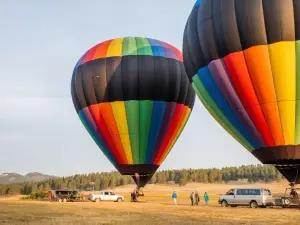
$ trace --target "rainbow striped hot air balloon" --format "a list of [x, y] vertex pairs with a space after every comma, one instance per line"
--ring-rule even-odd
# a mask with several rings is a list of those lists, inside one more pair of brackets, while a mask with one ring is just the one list
[[198, 0], [193, 8], [186, 25], [184, 35], [183, 51], [185, 68], [195, 91], [206, 108], [219, 123], [237, 140], [264, 164], [274, 164], [279, 171], [291, 182], [300, 183], [300, 60], [300, 0]]
[[182, 61], [182, 55], [179, 50], [167, 43], [149, 38], [133, 37], [125, 37], [106, 41], [95, 46], [86, 52], [77, 63], [73, 73], [71, 87], [72, 97], [75, 108], [83, 124], [99, 147], [110, 161], [122, 175], [132, 175], [138, 187], [144, 187], [169, 153], [183, 129], [190, 115], [195, 99], [195, 94], [187, 78]]

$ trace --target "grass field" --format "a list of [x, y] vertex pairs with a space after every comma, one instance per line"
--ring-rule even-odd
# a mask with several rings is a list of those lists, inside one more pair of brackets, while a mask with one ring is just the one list
[[[185, 224], [258, 224], [262, 225], [267, 224], [299, 224], [300, 218], [300, 211], [297, 209], [284, 209], [280, 208], [252, 209], [246, 207], [230, 208], [223, 208], [219, 206], [217, 202], [219, 194], [225, 193], [230, 188], [239, 186], [256, 187], [265, 187], [270, 188], [274, 195], [281, 195], [287, 186], [287, 183], [275, 183], [271, 184], [260, 184], [246, 185], [238, 184], [189, 184], [183, 187], [179, 187], [174, 185], [147, 185], [144, 191], [146, 198], [146, 203], [130, 203], [129, 192], [133, 190], [134, 186], [130, 185], [114, 189], [115, 192], [125, 195], [125, 202], [118, 203], [112, 202], [108, 202], [92, 203], [88, 202], [80, 203], [56, 203], [41, 201], [20, 200], [19, 197], [4, 198], [0, 198], [0, 224], [7, 224], [53, 225], [73, 224], [86, 225], [111, 224], [133, 225], [156, 224], [174, 224], [178, 225]], [[204, 206], [201, 198], [201, 206], [190, 206], [188, 197], [191, 190], [198, 190], [202, 196], [205, 190], [210, 196], [209, 206]], [[171, 195], [173, 190], [176, 190], [178, 194], [178, 206], [172, 206]]]

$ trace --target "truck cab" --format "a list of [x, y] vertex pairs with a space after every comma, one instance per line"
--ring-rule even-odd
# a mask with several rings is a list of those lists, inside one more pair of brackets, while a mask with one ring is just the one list
[[114, 192], [110, 191], [100, 191], [99, 194], [93, 194], [89, 195], [89, 200], [94, 201], [92, 202], [107, 201], [124, 201], [124, 196], [115, 194]]

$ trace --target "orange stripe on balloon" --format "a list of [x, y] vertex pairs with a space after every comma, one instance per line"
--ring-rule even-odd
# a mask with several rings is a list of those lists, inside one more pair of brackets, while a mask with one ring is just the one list
[[179, 135], [183, 129], [186, 121], [188, 117], [189, 113], [190, 109], [189, 111], [188, 105], [187, 107], [186, 105], [182, 111], [180, 118], [175, 129], [175, 132], [172, 138], [169, 142], [165, 151], [160, 158], [159, 160], [158, 158], [158, 165], [162, 165], [161, 164], [167, 156], [171, 150], [175, 143]]
[[244, 51], [244, 54], [250, 76], [259, 102], [261, 106], [262, 110], [272, 134], [274, 140], [276, 145], [284, 145], [284, 140], [283, 133], [280, 121], [279, 109], [278, 108], [271, 67], [269, 56], [268, 46], [261, 45], [252, 47]]
[[243, 52], [235, 52], [237, 53], [232, 53], [225, 57], [224, 56], [224, 61], [233, 85], [240, 99], [254, 124], [261, 135], [264, 141], [267, 146], [274, 146], [275, 144], [272, 135], [271, 131], [268, 126], [262, 110], [260, 106], [254, 89], [252, 83], [251, 79], [249, 75]]
[[100, 112], [100, 110], [97, 103], [88, 107], [91, 114], [99, 131], [103, 137], [104, 141], [106, 142], [107, 146], [113, 155], [116, 162], [119, 163], [123, 162], [123, 161], [114, 144], [109, 131], [106, 123]]
[[117, 163], [123, 164], [127, 164], [128, 163], [127, 160], [120, 137], [118, 131], [114, 116], [111, 105], [110, 103], [100, 103], [99, 106], [100, 112], [103, 119], [103, 124], [105, 124], [108, 129], [110, 137], [112, 141], [117, 153], [121, 160], [121, 161]]
[[181, 115], [183, 110], [184, 110], [184, 104], [177, 104], [174, 112], [172, 120], [168, 127], [167, 132], [163, 141], [155, 158], [154, 163], [155, 164], [157, 164], [159, 160], [164, 153], [167, 149], [169, 143], [172, 139], [173, 137], [176, 133], [177, 124], [180, 122]]
[[108, 48], [112, 40], [108, 40], [108, 41], [103, 42], [100, 44], [98, 46], [94, 54], [94, 57], [92, 58], [97, 59], [102, 58], [106, 58]]

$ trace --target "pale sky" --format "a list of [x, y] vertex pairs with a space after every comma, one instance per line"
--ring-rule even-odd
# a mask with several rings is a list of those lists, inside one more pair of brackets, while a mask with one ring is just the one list
[[[0, 110], [0, 172], [15, 172], [23, 174], [35, 171], [54, 175], [65, 176], [79, 173], [102, 172], [115, 169], [94, 142], [82, 125], [74, 109], [70, 93], [70, 86], [72, 71], [77, 61], [85, 51], [98, 43], [112, 38], [126, 36], [138, 36], [154, 38], [167, 42], [181, 49], [184, 26], [195, 1], [191, 0], [114, 0], [92, 0], [88, 1], [72, 0], [61, 1], [57, 0], [47, 1], [31, 0], [23, 1], [12, 0], [8, 1], [0, 1]], [[177, 143], [162, 165], [159, 169], [202, 168], [236, 166], [259, 162], [238, 143], [212, 118], [197, 98], [194, 109], [189, 121]]]

